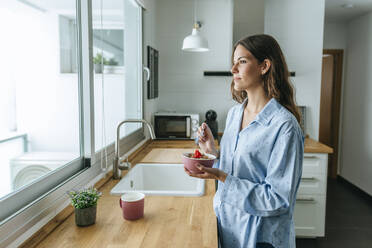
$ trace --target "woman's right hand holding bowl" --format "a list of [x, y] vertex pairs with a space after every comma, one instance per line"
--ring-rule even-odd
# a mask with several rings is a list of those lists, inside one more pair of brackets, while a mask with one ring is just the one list
[[[200, 148], [204, 154], [211, 154], [218, 158], [219, 156], [218, 152], [215, 147], [214, 137], [210, 129], [206, 123], [202, 123], [197, 132], [198, 136], [198, 144]], [[215, 168], [210, 168], [210, 166], [205, 166], [199, 163], [195, 166], [200, 170], [196, 172], [186, 168], [188, 166], [186, 161], [191, 159], [184, 158], [185, 171], [188, 175], [194, 177], [204, 179], [214, 179], [219, 180], [223, 182], [226, 180], [227, 174], [223, 171], [219, 169]]]

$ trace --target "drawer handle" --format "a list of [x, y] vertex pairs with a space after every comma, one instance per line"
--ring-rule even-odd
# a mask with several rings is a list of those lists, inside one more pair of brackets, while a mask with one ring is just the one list
[[296, 201], [297, 202], [311, 203], [315, 202], [315, 199], [313, 198], [297, 198]]
[[304, 181], [314, 181], [317, 179], [314, 177], [302, 177], [301, 180]]
[[308, 156], [304, 156], [304, 158], [315, 159], [318, 157], [316, 156], [312, 156], [306, 155]]

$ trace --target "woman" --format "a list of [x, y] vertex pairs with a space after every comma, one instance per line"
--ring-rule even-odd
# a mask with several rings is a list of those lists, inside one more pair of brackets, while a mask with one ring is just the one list
[[216, 155], [218, 159], [212, 169], [198, 165], [203, 174], [193, 174], [186, 170], [190, 176], [206, 179], [218, 179], [218, 189], [214, 198], [214, 209], [217, 217], [220, 240], [222, 247], [231, 248], [240, 247], [257, 248], [262, 247], [291, 248], [295, 247], [295, 235], [293, 217], [296, 195], [302, 172], [302, 165], [304, 146], [304, 139], [299, 123], [300, 116], [295, 104], [292, 87], [288, 79], [289, 74], [285, 60], [281, 50], [275, 39], [268, 35], [255, 35], [240, 40], [234, 47], [232, 59], [233, 65], [231, 70], [233, 77], [231, 88], [233, 99], [241, 104], [232, 107], [228, 112], [225, 129], [220, 146], [220, 153], [216, 150], [211, 130], [204, 122], [198, 131], [199, 145], [203, 152]]

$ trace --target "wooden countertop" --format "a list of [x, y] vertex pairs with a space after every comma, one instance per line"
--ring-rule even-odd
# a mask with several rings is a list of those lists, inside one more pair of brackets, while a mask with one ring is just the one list
[[[198, 148], [192, 140], [169, 140], [171, 141], [165, 140], [157, 140], [152, 142], [149, 146], [149, 147], [162, 148], [192, 148], [196, 149]], [[304, 151], [306, 153], [333, 153], [333, 149], [330, 147], [317, 141], [310, 138], [305, 138]]]
[[[157, 247], [217, 247], [217, 226], [212, 204], [215, 191], [215, 184], [213, 180], [206, 180], [205, 196], [199, 197], [146, 196], [145, 203], [145, 217], [136, 221], [127, 221], [122, 218], [121, 210], [118, 204], [119, 197], [109, 195], [111, 189], [119, 180], [110, 180], [99, 189], [104, 193], [97, 206], [97, 217], [96, 224], [88, 227], [76, 227], [74, 217], [71, 206], [54, 221], [61, 223], [52, 231], [44, 227], [40, 234], [34, 236], [46, 236], [39, 244], [36, 237], [31, 238], [28, 243], [24, 243], [23, 247], [44, 247], [111, 247], [142, 247], [146, 248]], [[193, 141], [183, 140], [165, 141], [158, 140], [148, 142], [144, 148], [137, 151], [128, 158], [134, 165], [141, 162], [181, 163], [180, 153], [192, 151], [197, 147]], [[312, 139], [306, 138], [305, 143], [305, 153], [332, 153], [333, 149]], [[51, 232], [47, 237], [47, 232]]]
[[[192, 148], [196, 149], [198, 148], [195, 144], [193, 140], [156, 140], [152, 142], [151, 142], [149, 146], [149, 147], [160, 148]], [[333, 149], [330, 147], [324, 144], [310, 138], [305, 138], [304, 151], [306, 153], [333, 153]], [[216, 144], [217, 146], [217, 141]]]
[[306, 137], [304, 147], [304, 152], [307, 153], [333, 153], [333, 148], [330, 147], [326, 145], [312, 139]]
[[[104, 193], [98, 203], [96, 224], [88, 227], [77, 227], [74, 222], [74, 214], [70, 216], [39, 244], [35, 247], [77, 247], [81, 248], [86, 247], [129, 247], [134, 248], [141, 247], [145, 248], [158, 247], [217, 247], [217, 226], [215, 214], [213, 210], [213, 198], [215, 191], [215, 185], [214, 180], [206, 180], [205, 196], [199, 197], [145, 196], [145, 211], [144, 218], [134, 221], [128, 221], [123, 219], [121, 210], [118, 202], [120, 197], [109, 195], [111, 189], [119, 180], [111, 180], [100, 189]], [[163, 142], [152, 142], [133, 159], [137, 162], [158, 162], [181, 163], [181, 153], [194, 150], [179, 147], [193, 146], [184, 142], [167, 143]], [[173, 145], [174, 149], [168, 147]]]

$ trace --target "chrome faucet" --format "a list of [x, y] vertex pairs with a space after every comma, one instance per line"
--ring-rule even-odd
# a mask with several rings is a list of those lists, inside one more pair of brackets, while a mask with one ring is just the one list
[[142, 123], [146, 124], [148, 128], [150, 133], [151, 139], [155, 139], [155, 135], [154, 130], [151, 124], [145, 120], [141, 119], [128, 119], [119, 123], [117, 127], [116, 141], [115, 146], [115, 154], [113, 162], [113, 178], [116, 179], [120, 179], [121, 177], [121, 170], [128, 170], [131, 168], [131, 164], [128, 161], [128, 156], [126, 162], [122, 163], [120, 161], [119, 141], [120, 139], [120, 127], [125, 123]]

